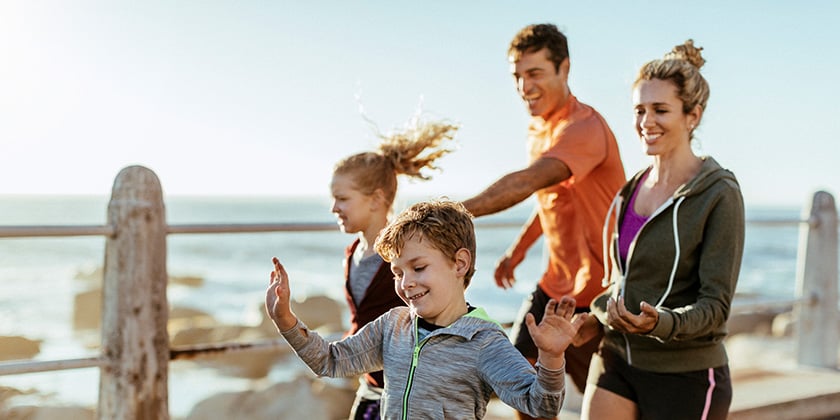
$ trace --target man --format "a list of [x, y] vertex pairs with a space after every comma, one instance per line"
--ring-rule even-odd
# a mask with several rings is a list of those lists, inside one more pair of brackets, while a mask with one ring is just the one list
[[[502, 211], [535, 194], [537, 200], [536, 211], [497, 266], [494, 275], [497, 286], [510, 288], [515, 281], [514, 270], [525, 257], [527, 251], [543, 234], [548, 254], [548, 265], [531, 296], [525, 301], [511, 333], [515, 345], [532, 363], [536, 362], [537, 350], [524, 325], [525, 314], [530, 312], [538, 319], [542, 318], [546, 302], [551, 298], [558, 300], [565, 296], [575, 297], [578, 312], [588, 311], [591, 300], [603, 290], [603, 250], [602, 229], [612, 198], [625, 181], [625, 175], [614, 135], [601, 115], [591, 107], [580, 102], [571, 94], [568, 84], [570, 63], [566, 38], [552, 23], [526, 26], [512, 39], [508, 52], [512, 71], [520, 95], [525, 102], [532, 117], [528, 131], [529, 167], [503, 176], [478, 195], [465, 201], [464, 206], [476, 217]], [[580, 392], [584, 389], [591, 355], [597, 348], [600, 336], [579, 347], [568, 347], [566, 354], [566, 368]], [[518, 412], [520, 419], [532, 418]]]

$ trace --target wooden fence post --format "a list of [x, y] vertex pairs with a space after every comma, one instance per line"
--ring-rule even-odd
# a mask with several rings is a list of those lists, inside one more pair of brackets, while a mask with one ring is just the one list
[[167, 280], [166, 261], [166, 224], [161, 185], [153, 171], [140, 166], [129, 166], [120, 171], [115, 180], [108, 209], [108, 222], [116, 232], [106, 240], [104, 270], [102, 336], [102, 356], [106, 362], [101, 368], [99, 394], [98, 419], [123, 420], [168, 419], [168, 379], [169, 343], [167, 331], [168, 305], [166, 293]]
[[802, 365], [836, 369], [838, 362], [838, 336], [840, 328], [838, 321], [838, 218], [834, 197], [826, 191], [819, 191], [814, 194], [810, 208], [803, 209], [803, 216], [810, 223], [801, 225], [797, 263], [797, 293], [802, 300], [796, 305], [797, 333], [797, 362]]

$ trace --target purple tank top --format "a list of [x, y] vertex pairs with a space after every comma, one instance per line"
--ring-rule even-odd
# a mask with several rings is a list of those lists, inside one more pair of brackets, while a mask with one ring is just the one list
[[625, 265], [630, 245], [632, 241], [643, 225], [649, 218], [638, 214], [634, 210], [634, 205], [639, 188], [639, 186], [647, 178], [647, 172], [637, 185], [630, 199], [623, 220], [619, 229], [619, 236], [618, 240], [619, 256], [623, 265]]

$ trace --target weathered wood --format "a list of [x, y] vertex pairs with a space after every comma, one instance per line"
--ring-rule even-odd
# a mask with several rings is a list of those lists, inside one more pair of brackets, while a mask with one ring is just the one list
[[803, 301], [796, 307], [797, 331], [797, 362], [802, 365], [837, 369], [838, 359], [838, 290], [838, 218], [834, 197], [826, 192], [820, 191], [814, 194], [811, 205], [803, 209], [803, 215], [811, 222], [800, 227], [799, 247], [797, 261], [797, 293]]
[[104, 360], [100, 375], [98, 419], [123, 420], [168, 419], [168, 382], [169, 344], [167, 330], [168, 308], [166, 290], [167, 277], [166, 264], [166, 224], [161, 185], [156, 175], [149, 169], [139, 166], [131, 166], [122, 170], [115, 180], [108, 209], [108, 224], [114, 226], [115, 232], [106, 242], [104, 270], [102, 336], [102, 356]]

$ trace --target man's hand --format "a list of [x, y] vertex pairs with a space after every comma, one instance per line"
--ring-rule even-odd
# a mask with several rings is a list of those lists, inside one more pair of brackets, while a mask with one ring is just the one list
[[520, 258], [517, 262], [512, 256], [504, 255], [499, 261], [494, 272], [494, 276], [497, 286], [504, 289], [508, 289], [513, 287], [516, 281], [514, 273], [515, 268], [521, 262]]

